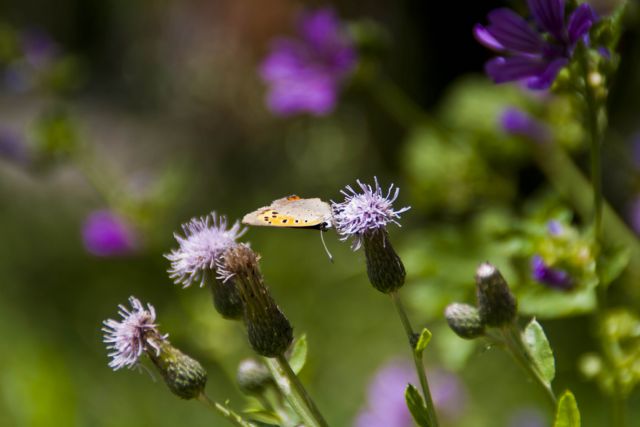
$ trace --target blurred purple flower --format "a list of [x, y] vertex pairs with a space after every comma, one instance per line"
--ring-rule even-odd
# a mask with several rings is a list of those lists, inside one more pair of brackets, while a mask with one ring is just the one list
[[507, 427], [546, 427], [547, 425], [545, 418], [542, 413], [538, 410], [533, 408], [523, 408], [515, 411], [509, 418], [507, 425]]
[[28, 163], [30, 155], [24, 140], [21, 135], [8, 128], [0, 128], [0, 159], [4, 159], [11, 162], [23, 165]]
[[579, 5], [565, 20], [565, 0], [528, 0], [529, 9], [536, 25], [532, 26], [528, 21], [511, 10], [506, 8], [495, 9], [488, 14], [489, 25], [485, 27], [477, 23], [473, 30], [475, 38], [484, 46], [497, 52], [502, 55], [488, 61], [485, 66], [486, 73], [497, 83], [526, 79], [527, 85], [530, 89], [546, 89], [550, 87], [561, 68], [568, 64], [577, 44], [581, 39], [587, 44], [589, 30], [598, 19], [590, 5], [586, 3]]
[[110, 211], [106, 210], [100, 210], [92, 213], [87, 217], [83, 225], [82, 232], [85, 249], [92, 254], [98, 256], [115, 256], [128, 254], [133, 252], [137, 249], [138, 245], [137, 237], [132, 227], [124, 219]]
[[42, 30], [34, 28], [24, 31], [21, 35], [21, 41], [24, 58], [30, 65], [37, 68], [46, 65], [54, 59], [59, 54], [59, 48], [49, 34]]
[[352, 42], [346, 35], [342, 24], [333, 9], [320, 9], [312, 12], [303, 13], [299, 20], [298, 29], [299, 38], [278, 38], [272, 43], [271, 52], [262, 63], [260, 69], [261, 78], [269, 85], [267, 100], [268, 107], [275, 115], [288, 116], [306, 112], [318, 116], [325, 115], [334, 110], [342, 81], [353, 69], [356, 63], [356, 52]]
[[502, 113], [500, 119], [501, 127], [507, 134], [527, 138], [532, 141], [538, 143], [544, 143], [551, 140], [551, 131], [546, 125], [522, 110], [512, 107], [507, 107]]
[[385, 196], [375, 177], [373, 186], [356, 181], [363, 193], [359, 193], [350, 186], [340, 192], [346, 197], [343, 203], [332, 202], [332, 207], [336, 229], [341, 236], [341, 240], [347, 240], [350, 236], [354, 238], [352, 248], [357, 251], [361, 246], [364, 233], [384, 228], [388, 223], [394, 223], [399, 226], [400, 214], [408, 211], [411, 207], [404, 207], [395, 211], [392, 203], [398, 198], [399, 188], [391, 184]]
[[532, 257], [531, 264], [532, 276], [534, 280], [555, 289], [566, 290], [573, 288], [573, 281], [570, 275], [565, 271], [560, 269], [552, 268], [546, 264], [540, 255], [535, 255]]
[[159, 342], [166, 340], [168, 335], [161, 335], [157, 328], [155, 308], [149, 303], [146, 308], [136, 297], [132, 296], [128, 299], [132, 309], [120, 304], [118, 313], [122, 318], [121, 322], [109, 318], [103, 322], [104, 341], [107, 345], [107, 349], [111, 351], [108, 356], [112, 359], [108, 364], [114, 371], [126, 367], [132, 368], [137, 365], [139, 359], [143, 352], [152, 349], [158, 353], [160, 352]]
[[563, 227], [560, 221], [556, 220], [549, 220], [547, 224], [547, 228], [549, 233], [553, 236], [559, 236], [563, 231]]
[[[417, 378], [413, 366], [407, 362], [395, 360], [387, 363], [381, 367], [368, 387], [367, 406], [357, 417], [354, 423], [354, 427], [410, 427], [414, 425], [404, 397], [406, 388], [409, 383], [417, 384]], [[429, 379], [430, 383], [430, 389], [434, 403], [440, 415], [451, 420], [462, 414], [466, 398], [466, 392], [457, 375], [438, 369], [430, 371]]]
[[628, 210], [628, 215], [630, 223], [634, 231], [640, 236], [640, 197], [636, 195], [636, 197], [631, 203]]

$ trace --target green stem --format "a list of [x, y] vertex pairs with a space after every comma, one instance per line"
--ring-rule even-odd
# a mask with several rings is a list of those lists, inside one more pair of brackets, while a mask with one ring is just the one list
[[239, 415], [234, 412], [225, 406], [211, 400], [205, 393], [201, 393], [197, 399], [206, 406], [210, 409], [219, 414], [223, 417], [227, 419], [232, 424], [237, 427], [257, 427], [256, 425], [244, 419]]
[[536, 367], [524, 345], [521, 334], [516, 324], [514, 323], [500, 330], [502, 339], [501, 341], [506, 347], [509, 352], [520, 366], [526, 371], [529, 376], [545, 390], [545, 394], [554, 409], [557, 403], [557, 399], [550, 384], [543, 379], [543, 377]]
[[279, 388], [294, 409], [302, 419], [306, 427], [328, 427], [327, 423], [295, 373], [292, 369], [284, 355], [273, 358], [264, 358]]
[[435, 427], [439, 427], [437, 415], [429, 387], [426, 374], [421, 356], [415, 351], [415, 341], [417, 336], [412, 327], [405, 309], [397, 292], [397, 291], [389, 294], [399, 315], [400, 319], [408, 338], [412, 353], [414, 362], [426, 403], [430, 421], [430, 426]]

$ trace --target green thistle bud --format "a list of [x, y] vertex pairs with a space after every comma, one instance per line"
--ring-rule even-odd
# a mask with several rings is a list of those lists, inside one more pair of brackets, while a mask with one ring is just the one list
[[485, 325], [495, 327], [500, 327], [512, 323], [515, 319], [517, 312], [517, 302], [510, 290], [508, 285], [498, 269], [487, 261], [479, 266], [476, 272], [477, 296], [480, 317]]
[[259, 395], [263, 393], [267, 386], [273, 382], [272, 377], [266, 366], [254, 359], [245, 359], [238, 365], [237, 378], [238, 386], [242, 392], [248, 395]]
[[484, 335], [485, 329], [478, 310], [476, 307], [466, 304], [456, 303], [452, 303], [445, 309], [445, 317], [451, 329], [460, 337], [466, 339], [472, 339]]
[[363, 241], [366, 259], [367, 274], [372, 285], [381, 292], [387, 294], [395, 291], [402, 287], [404, 283], [406, 274], [404, 266], [400, 258], [395, 251], [389, 239], [386, 229], [382, 228], [365, 232], [363, 236]]
[[199, 362], [183, 353], [179, 350], [171, 345], [168, 341], [157, 342], [157, 349], [150, 349], [146, 352], [163, 377], [170, 390], [178, 396], [184, 399], [190, 399], [197, 398], [203, 391], [205, 387], [207, 379], [207, 373]]
[[258, 263], [258, 256], [247, 245], [241, 244], [226, 250], [221, 264], [218, 269], [218, 273], [225, 281], [233, 279], [244, 306], [244, 320], [247, 328], [249, 341], [253, 349], [259, 354], [266, 357], [274, 357], [283, 355], [293, 340], [293, 330], [288, 320], [274, 301], [264, 282]]
[[212, 294], [213, 304], [217, 312], [227, 319], [234, 320], [242, 319], [244, 310], [242, 302], [234, 281], [232, 278], [226, 281], [223, 281], [217, 278], [211, 278], [210, 282], [210, 289]]

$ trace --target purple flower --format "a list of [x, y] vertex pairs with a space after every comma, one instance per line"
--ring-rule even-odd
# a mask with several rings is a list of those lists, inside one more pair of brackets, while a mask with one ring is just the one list
[[23, 165], [29, 162], [30, 154], [21, 135], [7, 128], [0, 128], [0, 159], [5, 159], [11, 162]]
[[92, 213], [86, 218], [82, 228], [82, 233], [84, 245], [87, 251], [96, 256], [113, 256], [129, 254], [135, 251], [138, 247], [138, 239], [132, 227], [121, 217], [108, 210], [100, 210]]
[[262, 63], [260, 69], [261, 78], [269, 85], [267, 100], [268, 107], [275, 115], [288, 116], [306, 112], [318, 116], [325, 115], [333, 111], [342, 82], [353, 69], [356, 63], [356, 52], [351, 41], [346, 35], [342, 24], [332, 9], [321, 9], [316, 11], [303, 13], [299, 21], [298, 38], [278, 38], [273, 42], [270, 53]]
[[332, 208], [334, 216], [334, 224], [343, 241], [350, 237], [354, 238], [352, 247], [354, 251], [361, 247], [364, 233], [384, 228], [389, 223], [394, 223], [399, 226], [400, 214], [409, 210], [411, 207], [404, 207], [398, 210], [393, 209], [393, 202], [398, 198], [399, 188], [391, 184], [385, 196], [376, 178], [374, 178], [375, 188], [356, 180], [363, 193], [358, 193], [350, 185], [340, 192], [346, 197], [343, 203], [332, 202]]
[[564, 229], [560, 221], [556, 220], [549, 220], [547, 224], [547, 229], [549, 233], [553, 236], [558, 236], [562, 234]]
[[537, 143], [545, 143], [551, 139], [550, 130], [545, 124], [539, 121], [527, 113], [519, 109], [512, 107], [504, 109], [500, 118], [501, 127], [507, 134], [526, 138]]
[[537, 255], [534, 255], [531, 261], [532, 276], [534, 280], [555, 289], [566, 290], [573, 288], [573, 281], [568, 272], [560, 269], [552, 268], [545, 263], [541, 256]]
[[227, 219], [223, 216], [217, 217], [214, 211], [210, 215], [199, 218], [194, 218], [182, 226], [185, 238], [176, 233], [173, 234], [179, 244], [179, 248], [164, 256], [171, 261], [171, 267], [168, 271], [176, 284], [181, 284], [185, 287], [190, 286], [194, 280], [200, 282], [200, 286], [204, 286], [205, 272], [216, 269], [216, 263], [222, 256], [226, 250], [236, 245], [236, 240], [246, 232], [237, 221], [227, 230]]
[[406, 405], [404, 396], [406, 387], [410, 383], [416, 383], [416, 374], [409, 362], [393, 361], [384, 365], [376, 374], [368, 388], [367, 408], [360, 413], [354, 423], [354, 427], [411, 427], [413, 423], [411, 415]]
[[23, 54], [27, 62], [33, 67], [38, 68], [48, 64], [59, 54], [59, 49], [57, 45], [48, 33], [40, 29], [30, 29], [25, 31], [21, 35], [21, 41]]
[[[413, 367], [409, 362], [394, 360], [383, 365], [377, 373], [368, 387], [367, 406], [357, 417], [354, 423], [354, 427], [410, 427], [414, 425], [404, 397], [406, 388], [409, 383], [416, 385], [418, 381]], [[462, 414], [466, 398], [466, 392], [458, 377], [452, 373], [437, 369], [430, 372], [429, 380], [432, 397], [439, 414], [448, 419], [453, 420]]]
[[588, 43], [588, 34], [591, 27], [599, 19], [589, 4], [583, 3], [572, 12], [568, 19], [565, 19], [565, 0], [528, 0], [529, 9], [535, 22], [534, 26], [510, 9], [500, 8], [489, 13], [488, 18], [490, 24], [486, 27], [478, 24], [474, 28], [474, 34], [477, 40], [486, 47], [495, 51], [502, 55], [488, 61], [485, 66], [485, 71], [497, 83], [525, 79], [529, 89], [546, 89], [550, 87], [561, 68], [568, 64], [577, 44], [581, 40]]
[[515, 411], [509, 418], [507, 425], [509, 427], [544, 427], [548, 425], [543, 414], [539, 410], [532, 408], [523, 408]]
[[109, 365], [114, 371], [126, 367], [132, 368], [137, 365], [139, 359], [144, 351], [152, 350], [159, 354], [160, 350], [159, 343], [165, 340], [168, 335], [161, 335], [157, 329], [155, 309], [152, 305], [148, 304], [146, 309], [137, 298], [130, 296], [129, 301], [132, 308], [130, 309], [120, 304], [118, 313], [122, 318], [121, 322], [109, 318], [103, 322], [104, 341], [107, 345], [107, 349], [111, 351], [108, 355], [111, 359]]

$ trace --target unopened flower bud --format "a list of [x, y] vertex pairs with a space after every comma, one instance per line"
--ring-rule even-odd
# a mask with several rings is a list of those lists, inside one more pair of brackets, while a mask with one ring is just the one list
[[266, 366], [254, 359], [245, 359], [238, 365], [237, 378], [238, 386], [243, 393], [250, 395], [260, 395], [265, 389], [273, 380], [271, 375]]
[[184, 399], [190, 399], [198, 397], [203, 391], [205, 387], [207, 379], [207, 373], [199, 362], [172, 346], [167, 340], [160, 343], [158, 352], [149, 351], [148, 355], [163, 377], [170, 390], [178, 396]]
[[225, 281], [232, 280], [234, 281], [244, 307], [244, 319], [247, 329], [249, 342], [254, 350], [259, 354], [266, 357], [274, 357], [283, 355], [293, 340], [293, 330], [288, 320], [274, 301], [264, 282], [258, 263], [258, 256], [246, 245], [240, 244], [229, 249], [225, 253], [218, 269], [219, 277]]
[[517, 303], [515, 298], [511, 292], [508, 285], [498, 269], [488, 262], [480, 264], [476, 272], [477, 296], [480, 317], [485, 325], [495, 327], [503, 326], [510, 323], [515, 319], [517, 312]]
[[476, 338], [484, 335], [485, 328], [477, 308], [467, 304], [453, 303], [448, 305], [445, 311], [445, 317], [451, 329], [461, 338], [470, 339]]
[[392, 246], [386, 229], [382, 228], [377, 230], [365, 232], [363, 236], [363, 240], [366, 259], [367, 273], [371, 284], [379, 291], [385, 293], [391, 293], [403, 286], [406, 274], [404, 266], [400, 258]]
[[239, 294], [234, 281], [232, 278], [226, 281], [221, 280], [217, 278], [211, 278], [210, 282], [210, 289], [212, 294], [213, 304], [217, 312], [227, 319], [234, 320], [242, 319], [244, 310], [242, 300]]

